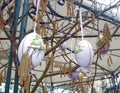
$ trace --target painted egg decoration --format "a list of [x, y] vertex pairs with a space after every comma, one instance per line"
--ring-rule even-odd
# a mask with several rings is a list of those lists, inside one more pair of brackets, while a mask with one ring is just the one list
[[88, 68], [93, 62], [93, 52], [91, 44], [87, 41], [86, 40], [82, 40], [80, 41], [76, 44], [74, 49], [75, 53], [75, 58], [78, 64], [82, 67], [82, 71], [85, 73], [89, 72], [88, 69]]
[[21, 63], [21, 61], [22, 55], [26, 53], [27, 52], [29, 56], [31, 56], [32, 63], [34, 66], [35, 67], [39, 65], [44, 57], [45, 50], [44, 52], [45, 47], [42, 37], [38, 34], [34, 32], [32, 33], [31, 33], [25, 36], [21, 42], [18, 48], [18, 58]]
[[77, 78], [79, 75], [79, 69], [75, 69], [77, 70], [73, 71], [71, 75], [69, 74], [67, 74], [68, 77], [73, 80], [73, 79], [77, 79]]

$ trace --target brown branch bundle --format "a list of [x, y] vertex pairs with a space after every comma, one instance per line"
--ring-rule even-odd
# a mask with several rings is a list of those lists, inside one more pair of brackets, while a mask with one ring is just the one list
[[20, 85], [24, 87], [24, 89], [25, 93], [30, 93], [30, 87], [29, 89], [30, 85], [30, 68], [32, 61], [31, 60], [31, 56], [28, 55], [28, 53], [24, 54], [23, 54], [21, 59], [21, 63], [18, 71], [18, 75], [20, 79]]

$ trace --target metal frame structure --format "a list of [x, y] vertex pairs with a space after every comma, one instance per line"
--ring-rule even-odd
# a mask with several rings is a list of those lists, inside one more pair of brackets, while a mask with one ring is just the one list
[[[10, 89], [11, 78], [12, 72], [14, 72], [12, 69], [15, 69], [14, 79], [14, 92], [12, 93], [18, 93], [19, 82], [19, 78], [17, 74], [18, 70], [20, 64], [17, 57], [17, 50], [20, 43], [23, 37], [27, 34], [31, 33], [34, 29], [29, 29], [31, 30], [27, 31], [27, 26], [30, 25], [29, 20], [30, 20], [34, 21], [34, 17], [36, 8], [33, 3], [33, 1], [27, 0], [1, 0], [0, 7], [0, 22], [2, 19], [2, 11], [6, 10], [9, 13], [6, 15], [10, 16], [6, 19], [6, 23], [4, 27], [4, 31], [1, 31], [1, 33], [5, 33], [6, 37], [0, 37], [0, 41], [9, 41], [9, 46], [10, 44], [9, 50], [8, 48], [9, 53], [5, 52], [3, 47], [2, 49], [2, 44], [1, 42], [1, 47], [0, 54], [8, 53], [8, 57], [7, 55], [8, 62], [6, 64], [2, 64], [2, 60], [5, 59], [0, 56], [1, 61], [0, 62], [0, 67], [1, 71], [5, 66], [7, 67], [7, 71], [5, 83], [5, 93], [7, 93]], [[47, 18], [47, 21], [43, 19], [39, 23], [41, 28], [45, 25], [48, 31], [47, 35], [43, 37], [44, 41], [49, 41], [50, 45], [50, 49], [46, 51], [44, 61], [45, 61], [49, 60], [52, 54], [53, 54], [55, 58], [58, 56], [62, 57], [66, 63], [70, 63], [71, 59], [68, 55], [72, 53], [74, 54], [74, 50], [73, 50], [69, 47], [67, 47], [65, 54], [60, 53], [59, 55], [55, 55], [55, 51], [59, 46], [61, 44], [70, 39], [70, 38], [77, 39], [81, 38], [81, 35], [76, 35], [76, 33], [79, 33], [78, 28], [75, 32], [74, 27], [79, 24], [78, 19], [79, 18], [73, 18], [74, 20], [72, 21], [72, 17], [67, 15], [63, 15], [60, 13], [53, 7], [51, 2], [56, 2], [56, 6], [63, 7], [64, 7], [67, 1], [70, 1], [68, 0], [48, 0], [46, 15], [43, 16]], [[106, 13], [109, 11], [115, 8], [120, 8], [120, 1], [117, 1], [115, 4], [106, 6], [106, 8], [101, 11], [100, 10], [96, 8], [98, 3], [97, 1], [87, 0], [88, 1], [82, 0], [71, 0], [75, 8], [75, 6], [81, 7], [84, 10], [83, 15], [83, 26], [86, 30], [91, 28], [93, 32], [94, 31], [92, 35], [87, 33], [84, 37], [88, 39], [95, 38], [99, 37], [98, 36], [99, 32], [102, 32], [100, 26], [100, 22], [106, 23], [104, 22], [106, 22], [111, 26], [110, 29], [112, 29], [111, 36], [113, 38], [120, 38], [120, 20]], [[103, 47], [94, 50], [94, 53], [96, 57], [94, 62], [91, 67], [93, 70], [93, 75], [87, 78], [92, 81], [91, 88], [91, 93], [97, 93], [95, 92], [94, 91], [94, 82], [101, 80], [101, 81], [104, 80], [109, 79], [109, 84], [111, 85], [108, 89], [107, 87], [104, 93], [109, 93], [113, 90], [114, 92], [111, 93], [115, 93], [119, 93], [120, 89], [120, 66], [118, 63], [117, 67], [112, 70], [107, 69], [103, 64], [102, 66], [98, 57], [98, 50]], [[51, 91], [51, 93], [57, 88], [61, 88], [63, 89], [62, 93], [67, 89], [73, 88], [74, 91], [79, 91], [74, 89], [72, 85], [72, 80], [69, 79], [58, 82], [54, 82], [53, 79], [52, 79], [48, 82], [47, 83], [43, 81], [45, 78], [54, 78], [52, 77], [57, 76], [61, 74], [62, 73], [58, 69], [53, 73], [49, 71], [50, 62], [46, 62], [45, 66], [43, 71], [42, 71], [38, 69], [35, 71], [42, 74], [37, 77], [35, 76], [32, 77], [37, 78], [36, 82], [35, 79], [32, 80], [31, 87], [32, 88], [31, 93], [36, 93], [34, 92], [38, 89], [37, 88], [41, 87], [40, 91], [44, 93], [48, 93], [44, 91]], [[51, 25], [55, 22], [65, 23], [63, 22], [66, 21], [66, 23], [64, 26], [60, 26], [58, 32], [60, 32], [60, 34], [62, 29], [62, 34], [63, 35], [55, 35], [54, 29]], [[107, 51], [114, 51], [110, 55], [114, 56], [118, 58], [117, 62], [118, 61], [120, 60], [120, 48], [116, 48], [114, 49], [110, 49]], [[88, 15], [88, 17], [85, 17], [85, 15], [90, 12], [93, 13], [95, 18], [97, 21], [94, 28], [91, 24], [91, 21], [92, 17]], [[76, 65], [76, 64], [72, 67], [72, 71], [73, 71], [81, 66]], [[83, 79], [82, 83], [85, 85], [87, 84], [86, 79]], [[93, 5], [92, 6], [87, 3], [85, 2], [91, 2], [89, 3]], [[41, 13], [41, 8], [39, 8], [39, 13]], [[80, 83], [76, 82], [76, 86]], [[32, 83], [36, 83], [34, 84], [32, 86]], [[82, 89], [80, 86], [81, 90], [80, 91], [82, 91]], [[23, 4], [23, 8], [22, 6], [21, 4]], [[68, 72], [65, 73], [68, 74]], [[114, 64], [114, 59], [113, 62]], [[70, 92], [73, 93], [75, 92]]]

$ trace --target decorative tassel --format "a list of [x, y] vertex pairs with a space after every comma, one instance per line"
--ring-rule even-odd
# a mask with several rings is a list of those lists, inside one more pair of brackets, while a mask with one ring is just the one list
[[31, 68], [28, 68], [28, 54], [25, 55], [26, 61], [23, 63], [25, 63], [24, 74], [24, 80], [23, 80], [24, 82], [27, 78], [27, 73], [28, 75], [27, 71], [29, 70], [26, 70]]
[[72, 82], [72, 86], [75, 87], [75, 79], [73, 79]]
[[75, 28], [77, 31], [78, 32], [81, 30], [80, 25], [80, 21], [76, 26]]
[[94, 29], [95, 26], [95, 22], [94, 24], [95, 17], [93, 13], [91, 13], [91, 22], [93, 26]]
[[70, 61], [69, 63], [69, 73], [71, 76], [72, 72], [72, 65]]
[[24, 88], [25, 93], [30, 93], [30, 92], [29, 89], [30, 91], [29, 85], [30, 87], [30, 67], [32, 62], [31, 59], [32, 61], [31, 56], [28, 55], [28, 50], [27, 53], [22, 55], [21, 63], [18, 71], [18, 75], [20, 78], [20, 86], [21, 84]]
[[88, 86], [90, 87], [91, 86], [91, 82], [88, 78], [87, 81], [86, 81]]
[[0, 18], [0, 30], [3, 31], [5, 30], [5, 20], [3, 18], [3, 13], [1, 11]]
[[41, 6], [41, 11], [42, 15], [45, 15], [47, 7], [48, 1], [49, 0], [41, 0], [40, 4]]
[[67, 15], [71, 15], [69, 16], [74, 17], [74, 10], [73, 1], [69, 0], [67, 0]]
[[56, 22], [53, 23], [53, 28], [56, 34], [58, 33], [58, 23]]
[[2, 71], [1, 69], [0, 76], [0, 86], [2, 82], [5, 82], [6, 78], [6, 65]]
[[77, 85], [77, 93], [80, 93], [79, 85]]
[[5, 66], [4, 69], [4, 75], [3, 82], [5, 82], [6, 78], [6, 70], [7, 66]]
[[45, 36], [46, 34], [46, 28], [47, 27], [43, 26], [42, 31], [42, 36]]
[[83, 93], [85, 93], [84, 90], [82, 82], [82, 76], [79, 76], [79, 86], [81, 89]]
[[[102, 38], [98, 40], [97, 44], [98, 48], [102, 46], [105, 42], [105, 40], [106, 39]], [[102, 55], [102, 51], [101, 47], [98, 51], [98, 55], [101, 60], [102, 60], [101, 53]], [[103, 45], [103, 47], [104, 47], [104, 46]]]
[[64, 76], [65, 78], [66, 76], [66, 63], [65, 63], [63, 68]]
[[111, 56], [109, 54], [109, 59], [111, 64], [113, 64]]
[[72, 1], [70, 12], [70, 15], [73, 19], [74, 15], [74, 8], [73, 3]]
[[24, 85], [23, 84], [24, 72], [23, 74], [25, 66], [25, 54], [23, 54], [21, 59], [20, 66], [18, 71], [18, 75], [20, 78], [20, 85]]
[[107, 57], [107, 61], [109, 68], [111, 65], [112, 64], [113, 64], [111, 56], [109, 55], [108, 59]]
[[5, 26], [5, 24], [1, 22], [0, 23], [0, 29], [3, 33]]
[[60, 67], [60, 76], [62, 79], [62, 67]]
[[45, 41], [46, 47], [46, 51], [48, 51], [49, 47], [49, 41], [47, 40]]
[[38, 20], [37, 22], [36, 29], [36, 33], [40, 35], [41, 35], [40, 24]]
[[30, 93], [30, 73], [28, 76], [27, 74], [27, 78], [25, 82], [24, 87], [25, 93]]
[[51, 64], [51, 68], [50, 68], [53, 74], [53, 69], [54, 65], [53, 67], [54, 61], [54, 57], [52, 53], [51, 55], [51, 61], [50, 59]]
[[107, 47], [110, 47], [110, 41], [112, 41], [112, 38], [110, 34], [109, 28], [107, 23], [105, 23], [104, 26], [103, 31], [103, 35], [106, 42]]
[[70, 9], [70, 4], [69, 0], [67, 2], [67, 15], [71, 14], [69, 13]]
[[98, 56], [100, 59], [101, 60], [102, 60], [101, 53], [102, 55], [101, 49], [99, 49], [98, 52]]
[[110, 58], [107, 58], [107, 62], [109, 67], [111, 66], [109, 59]]

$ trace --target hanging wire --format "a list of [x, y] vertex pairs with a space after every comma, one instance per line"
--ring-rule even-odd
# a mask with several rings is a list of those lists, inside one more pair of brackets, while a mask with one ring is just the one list
[[34, 2], [35, 6], [37, 2], [36, 12], [34, 25], [34, 32], [36, 32], [36, 29], [37, 23], [36, 23], [38, 11], [40, 3], [40, 0], [36, 0], [38, 1], [34, 0]]
[[80, 22], [80, 27], [81, 29], [82, 41], [84, 37], [83, 30], [82, 17], [82, 12], [80, 7], [79, 9], [79, 14], [80, 20], [79, 18]]

